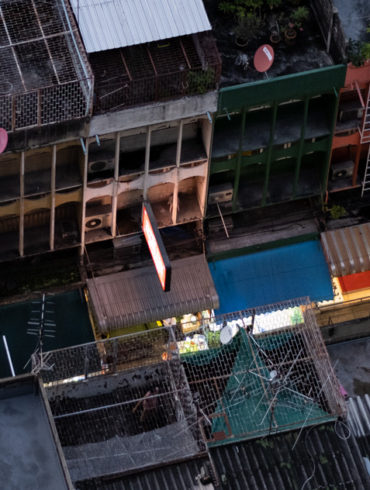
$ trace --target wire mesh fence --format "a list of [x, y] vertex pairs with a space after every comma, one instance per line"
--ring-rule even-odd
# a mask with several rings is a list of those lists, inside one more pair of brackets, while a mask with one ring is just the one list
[[196, 45], [191, 35], [173, 39], [160, 43], [154, 43], [107, 51], [90, 55], [90, 60], [93, 70], [96, 75], [96, 105], [93, 110], [98, 113], [110, 110], [117, 110], [128, 107], [181, 96], [205, 93], [216, 88], [221, 74], [221, 63], [215, 42], [211, 36], [199, 35]]
[[93, 86], [91, 73], [68, 4], [65, 0], [0, 0], [0, 69], [2, 76], [0, 83], [0, 125], [8, 131], [51, 124], [87, 116], [90, 112]]
[[66, 457], [75, 480], [86, 478], [90, 471], [94, 475], [101, 474], [104, 468], [95, 462], [103, 460], [102, 453], [111, 455], [111, 471], [115, 468], [113, 460], [127, 470], [139, 465], [139, 454], [151, 465], [205, 451], [205, 443], [212, 445], [237, 438], [248, 439], [328, 421], [344, 414], [345, 407], [335, 375], [308, 299], [299, 299], [292, 301], [209, 319], [200, 324], [155, 329], [75, 347], [46, 353], [47, 368], [41, 371]]

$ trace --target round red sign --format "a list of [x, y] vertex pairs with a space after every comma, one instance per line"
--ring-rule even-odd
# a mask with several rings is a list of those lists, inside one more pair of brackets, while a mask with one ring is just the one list
[[259, 72], [265, 72], [270, 69], [273, 63], [274, 59], [274, 50], [271, 45], [266, 44], [259, 47], [256, 52], [254, 56], [254, 63], [255, 69]]
[[6, 149], [8, 141], [8, 134], [6, 130], [2, 128], [0, 128], [0, 153], [1, 153]]

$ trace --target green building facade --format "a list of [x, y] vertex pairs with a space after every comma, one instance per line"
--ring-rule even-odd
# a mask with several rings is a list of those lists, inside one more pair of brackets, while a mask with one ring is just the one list
[[218, 216], [217, 202], [223, 214], [237, 213], [241, 211], [314, 196], [325, 196], [331, 148], [337, 112], [339, 90], [344, 84], [346, 65], [338, 65], [220, 89], [218, 111], [215, 117], [209, 187], [207, 217]]

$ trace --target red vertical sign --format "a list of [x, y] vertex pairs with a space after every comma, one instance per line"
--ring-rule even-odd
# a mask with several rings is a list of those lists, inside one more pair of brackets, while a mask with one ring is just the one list
[[149, 202], [144, 202], [142, 210], [142, 229], [149, 249], [163, 290], [170, 291], [171, 272], [171, 268], [167, 253], [166, 251], [155, 220], [154, 215]]

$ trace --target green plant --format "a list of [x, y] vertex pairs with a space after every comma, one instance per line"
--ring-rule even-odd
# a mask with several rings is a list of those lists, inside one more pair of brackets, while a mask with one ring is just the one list
[[189, 89], [189, 93], [193, 93], [200, 94], [204, 93], [211, 89], [214, 83], [215, 79], [215, 72], [213, 68], [209, 68], [205, 70], [193, 71], [189, 71], [188, 74], [187, 81]]
[[309, 10], [308, 8], [304, 6], [300, 6], [293, 10], [292, 14], [290, 16], [291, 21], [297, 28], [301, 28], [303, 23], [304, 22], [308, 19], [309, 15]]
[[328, 209], [331, 219], [338, 219], [343, 217], [347, 215], [347, 213], [344, 207], [339, 205], [334, 205], [330, 208], [328, 208]]
[[233, 15], [235, 18], [239, 19], [245, 17], [248, 13], [253, 12], [259, 9], [263, 6], [265, 0], [224, 0], [219, 3], [219, 10], [224, 13]]
[[348, 61], [352, 63], [356, 67], [362, 66], [367, 59], [370, 59], [370, 43], [368, 42], [354, 41], [353, 39], [349, 39], [347, 46], [347, 55]]
[[213, 332], [209, 331], [208, 333], [207, 331], [207, 342], [210, 349], [214, 348], [218, 348], [221, 346], [220, 339], [220, 332]]
[[267, 5], [271, 8], [270, 9], [276, 8], [282, 5], [282, 0], [266, 0]]
[[240, 17], [234, 31], [235, 35], [237, 41], [244, 44], [248, 43], [250, 40], [256, 37], [262, 25], [262, 20], [256, 14], [252, 13], [247, 13], [245, 17]]

